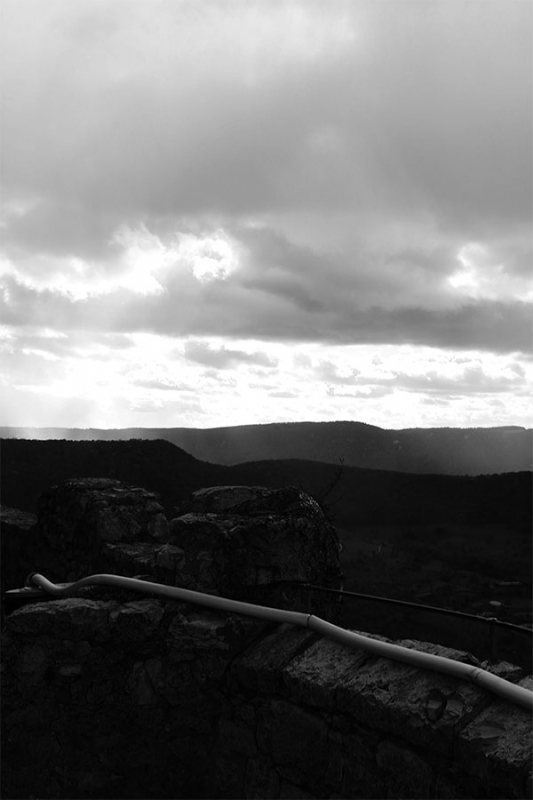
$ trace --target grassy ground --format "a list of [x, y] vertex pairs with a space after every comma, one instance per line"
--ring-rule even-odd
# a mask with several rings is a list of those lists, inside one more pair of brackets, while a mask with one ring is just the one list
[[[458, 610], [477, 614], [491, 611], [502, 620], [524, 623], [531, 617], [531, 573], [532, 555], [531, 536], [501, 525], [452, 525], [440, 525], [361, 527], [356, 531], [338, 529], [343, 548], [341, 558], [345, 576], [345, 590], [381, 595], [432, 605], [446, 606]], [[497, 581], [519, 581], [522, 587], [493, 587]], [[503, 603], [497, 607], [490, 605], [491, 601]]]
[[[453, 609], [478, 616], [492, 617], [518, 625], [531, 627], [532, 617], [531, 574], [531, 535], [499, 525], [436, 525], [361, 527], [356, 531], [338, 529], [342, 545], [341, 561], [345, 577], [344, 590], [410, 601], [414, 603]], [[341, 624], [348, 628], [382, 634], [393, 639], [418, 639], [469, 651], [481, 660], [505, 660], [519, 665], [531, 673], [531, 639], [524, 634], [480, 621], [344, 597]], [[498, 586], [498, 581], [520, 582], [512, 586]]]

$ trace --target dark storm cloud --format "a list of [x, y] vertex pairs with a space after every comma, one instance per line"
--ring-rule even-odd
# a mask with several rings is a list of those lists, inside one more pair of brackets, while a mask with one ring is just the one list
[[[45, 204], [13, 233], [29, 246], [64, 252], [79, 243], [78, 252], [101, 248], [115, 219], [154, 219], [167, 215], [223, 213], [235, 216], [275, 210], [343, 208], [385, 215], [424, 208], [439, 218], [442, 224], [467, 236], [514, 220], [530, 220], [531, 196], [530, 144], [531, 140], [531, 52], [529, 26], [531, 11], [528, 3], [432, 3], [428, 6], [384, 3], [338, 4], [336, 15], [328, 4], [233, 4], [204, 3], [200, 14], [188, 4], [57, 3], [51, 15], [39, 14], [39, 4], [6, 2], [6, 19], [12, 35], [6, 42], [7, 87], [3, 123], [5, 162], [3, 179], [7, 198], [37, 200]], [[291, 10], [300, 16], [299, 29], [291, 19]]]
[[[502, 222], [528, 221], [530, 217], [533, 173], [523, 167], [529, 162], [532, 133], [531, 87], [532, 83], [531, 6], [526, 3], [471, 2], [464, 4], [439, 3], [420, 5], [377, 3], [376, 10], [381, 22], [380, 43], [387, 48], [387, 56], [376, 61], [373, 77], [380, 90], [376, 95], [376, 132], [388, 132], [388, 141], [414, 192], [452, 226], [482, 228]], [[411, 36], [420, 23], [419, 36]]]
[[22, 328], [12, 337], [17, 349], [32, 351], [39, 351], [49, 356], [58, 358], [74, 355], [79, 358], [88, 357], [95, 358], [99, 350], [106, 352], [110, 350], [117, 351], [131, 349], [133, 345], [129, 337], [123, 334], [93, 334], [89, 343], [84, 334], [73, 330], [67, 334], [57, 334], [51, 329], [42, 329], [33, 331]]
[[235, 366], [239, 364], [247, 364], [273, 368], [277, 365], [277, 361], [269, 357], [264, 353], [258, 352], [248, 353], [244, 351], [228, 349], [224, 346], [219, 348], [215, 348], [204, 342], [200, 341], [189, 341], [184, 344], [183, 353], [186, 359], [203, 365], [220, 369], [227, 369]]
[[6, 255], [16, 260], [32, 253], [61, 257], [70, 256], [85, 259], [102, 259], [109, 255], [113, 235], [121, 221], [120, 217], [114, 216], [105, 217], [97, 208], [90, 209], [84, 204], [49, 199], [38, 201], [24, 213], [10, 215], [5, 236]]
[[[6, 163], [4, 182], [15, 195], [44, 197], [84, 205], [87, 215], [96, 210], [131, 216], [255, 210], [280, 203], [287, 190], [285, 183], [307, 130], [322, 119], [322, 103], [316, 101], [331, 76], [331, 57], [292, 64], [286, 74], [274, 58], [272, 70], [248, 84], [240, 67], [248, 46], [246, 21], [242, 30], [241, 8], [234, 6], [226, 20], [217, 5], [206, 3], [194, 22], [182, 3], [183, 16], [168, 4], [160, 3], [148, 12], [138, 5], [118, 3], [98, 14], [112, 22], [93, 36], [79, 28], [74, 37], [71, 23], [76, 15], [91, 16], [90, 4], [79, 3], [75, 12], [68, 4], [58, 7], [57, 19], [36, 18], [30, 26], [31, 4], [21, 3], [26, 15], [11, 4], [12, 26], [21, 30], [5, 56], [11, 77], [6, 99], [5, 147], [10, 156]], [[201, 56], [190, 35], [207, 40]], [[160, 36], [166, 23], [174, 27], [172, 40]], [[273, 42], [262, 43], [259, 31], [258, 59]], [[224, 42], [218, 23], [223, 22], [231, 42]], [[135, 30], [134, 25], [145, 22], [144, 31]], [[27, 122], [44, 123], [38, 130]]]
[[422, 304], [440, 305], [434, 298], [443, 288], [443, 281], [457, 266], [453, 245], [440, 243], [395, 247], [383, 237], [382, 241], [369, 244], [365, 239], [362, 231], [355, 230], [352, 234], [353, 243], [350, 248], [333, 246], [319, 249], [291, 242], [282, 232], [267, 228], [245, 229], [237, 227], [234, 234], [248, 250], [249, 255], [244, 260], [244, 269], [236, 274], [233, 280], [245, 288], [260, 291], [278, 298], [280, 303], [289, 302], [305, 311], [318, 312], [337, 311], [344, 303], [360, 308], [376, 305], [388, 307]]
[[431, 395], [478, 395], [504, 393], [524, 393], [528, 391], [527, 381], [524, 374], [521, 374], [520, 365], [509, 365], [505, 373], [492, 376], [486, 373], [481, 364], [471, 364], [461, 371], [453, 375], [447, 375], [435, 370], [430, 369], [421, 374], [409, 374], [399, 370], [389, 369], [387, 375], [375, 376], [364, 375], [357, 370], [353, 370], [350, 374], [339, 373], [338, 369], [330, 362], [326, 361], [319, 365], [315, 372], [317, 378], [327, 384], [336, 396], [341, 396], [337, 386], [347, 387], [354, 386], [376, 387], [373, 389], [367, 388], [356, 396], [375, 390], [381, 397], [379, 386], [384, 392], [402, 388], [410, 392]]
[[532, 304], [517, 302], [480, 301], [451, 310], [434, 311], [418, 308], [407, 308], [395, 311], [386, 311], [376, 308], [361, 312], [354, 312], [352, 317], [344, 316], [343, 323], [338, 326], [340, 342], [354, 341], [372, 343], [405, 343], [453, 349], [481, 349], [500, 353], [516, 351], [526, 352], [530, 349], [532, 333], [531, 324]]
[[392, 395], [395, 389], [393, 384], [386, 386], [375, 386], [370, 379], [364, 389], [352, 389], [348, 391], [342, 391], [337, 388], [332, 386], [328, 386], [328, 396], [337, 398], [342, 398], [360, 400], [377, 400]]
[[197, 392], [197, 387], [181, 383], [175, 383], [169, 380], [138, 380], [134, 381], [134, 384], [139, 387], [149, 389], [154, 389], [164, 391], [190, 392], [193, 393]]
[[[226, 336], [243, 339], [251, 338], [272, 341], [320, 341], [331, 344], [411, 344], [456, 349], [479, 349], [502, 353], [515, 351], [530, 352], [532, 335], [531, 304], [524, 302], [482, 300], [462, 304], [457, 307], [431, 310], [414, 306], [399, 309], [378, 307], [358, 308], [356, 295], [351, 301], [341, 294], [329, 297], [328, 305], [311, 309], [287, 296], [283, 304], [261, 289], [247, 290], [230, 279], [212, 283], [206, 288], [196, 284], [183, 294], [177, 287], [158, 296], [143, 296], [123, 290], [76, 301], [48, 290], [38, 291], [8, 280], [9, 300], [3, 303], [2, 316], [4, 324], [21, 325], [30, 316], [34, 325], [53, 327], [65, 330], [96, 330], [123, 333], [135, 331], [157, 333], [173, 336]], [[268, 356], [261, 353], [248, 353], [223, 347], [216, 352], [203, 343], [189, 343], [186, 356], [202, 362], [227, 367], [240, 361], [267, 366], [273, 365]]]
[[[321, 251], [290, 242], [284, 234], [268, 228], [246, 228], [241, 225], [230, 230], [240, 250], [240, 266], [224, 279], [196, 280], [176, 250], [176, 264], [156, 275], [163, 291], [156, 293], [139, 293], [123, 286], [76, 299], [68, 295], [68, 284], [38, 290], [12, 276], [5, 278], [5, 304], [2, 317], [5, 324], [23, 325], [30, 319], [33, 324], [66, 331], [83, 330], [119, 332], [142, 331], [175, 336], [224, 336], [245, 339], [320, 341], [331, 344], [404, 343], [450, 348], [529, 352], [531, 345], [531, 304], [520, 300], [462, 296], [450, 288], [449, 279], [459, 265], [450, 246], [439, 244], [390, 249], [385, 242], [379, 252], [373, 252], [362, 242], [356, 255], [336, 250]], [[227, 366], [251, 359], [251, 355], [226, 348], [217, 353], [201, 345], [191, 355]], [[498, 262], [505, 248], [502, 244], [491, 254], [475, 253], [485, 277], [492, 268], [504, 289], [510, 282], [503, 279]], [[524, 255], [526, 246], [515, 244], [515, 255]], [[27, 279], [37, 279], [37, 264]], [[521, 278], [521, 261], [514, 273]]]
[[465, 395], [469, 396], [482, 394], [516, 393], [521, 388], [527, 391], [525, 379], [515, 376], [502, 376], [492, 377], [486, 374], [481, 366], [474, 366], [466, 369], [459, 378], [447, 378], [436, 372], [418, 376], [398, 376], [398, 385], [412, 392], [420, 392], [428, 394]]

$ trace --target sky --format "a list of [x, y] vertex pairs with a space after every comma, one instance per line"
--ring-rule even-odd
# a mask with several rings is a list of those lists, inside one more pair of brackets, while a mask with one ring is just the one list
[[533, 426], [532, 105], [533, 4], [525, 0], [67, 0], [3, 0], [1, 6], [2, 93], [1, 132], [0, 376], [2, 425], [120, 428], [129, 427], [210, 427], [273, 422], [356, 420], [384, 428]]

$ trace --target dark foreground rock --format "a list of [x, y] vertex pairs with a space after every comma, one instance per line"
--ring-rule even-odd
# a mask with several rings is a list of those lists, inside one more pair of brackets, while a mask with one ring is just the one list
[[[339, 558], [339, 542], [335, 528], [327, 521], [317, 502], [300, 490], [293, 487], [274, 489], [241, 486], [210, 488], [194, 492], [187, 513], [171, 521], [170, 541], [184, 552], [183, 577], [200, 590], [247, 601], [295, 610], [307, 610], [307, 594], [300, 586], [309, 583], [335, 589], [340, 588], [342, 579]], [[315, 596], [312, 611], [330, 619], [337, 616], [339, 607], [332, 595]]]
[[[83, 596], [33, 603], [8, 615], [2, 638], [2, 797], [7, 798], [308, 798], [521, 798], [531, 796], [530, 770], [533, 753], [530, 713], [472, 684], [393, 661], [323, 638], [305, 627], [287, 626], [146, 595], [96, 587], [83, 590]], [[227, 487], [197, 492], [181, 515], [168, 523], [154, 494], [116, 482], [98, 479], [67, 481], [44, 496], [33, 545], [61, 582], [103, 569], [133, 575], [243, 600], [299, 610], [306, 606], [305, 581], [338, 586], [339, 569], [337, 536], [314, 501], [297, 489], [268, 490], [261, 487]], [[402, 644], [471, 664], [470, 654], [410, 640]], [[533, 689], [533, 680], [511, 664], [484, 665], [512, 681]], [[321, 598], [319, 616], [335, 619], [339, 605]]]
[[[8, 617], [3, 638], [3, 794], [4, 798], [239, 798], [356, 798], [503, 798], [528, 797], [528, 776], [532, 757], [531, 714], [469, 683], [374, 656], [313, 634], [309, 630], [282, 625], [258, 630], [251, 619], [149, 598], [123, 603], [72, 598], [20, 608]], [[495, 667], [523, 685], [533, 687], [533, 682], [510, 665]], [[468, 654], [433, 645], [432, 652], [466, 662]], [[410, 640], [406, 646], [424, 649], [429, 646]]]
[[[153, 493], [110, 479], [84, 478], [69, 480], [49, 489], [40, 499], [38, 519], [25, 539], [24, 569], [18, 569], [19, 587], [30, 570], [40, 572], [53, 581], [71, 582], [96, 572], [114, 573], [130, 577], [141, 576], [154, 581], [261, 604], [308, 611], [307, 593], [301, 584], [312, 583], [335, 589], [341, 585], [338, 536], [316, 502], [302, 491], [293, 487], [274, 489], [259, 487], [223, 487], [201, 490], [192, 495], [182, 514], [169, 523], [159, 500]], [[339, 605], [333, 596], [318, 595], [308, 609], [332, 620], [339, 614]]]
[[26, 576], [31, 569], [29, 551], [32, 534], [37, 522], [37, 517], [30, 513], [3, 506], [0, 509], [1, 577], [2, 590], [6, 590], [19, 587], [23, 584]]
[[[35, 539], [36, 553], [52, 580], [65, 581], [74, 581], [104, 566], [106, 546], [146, 543], [152, 546], [168, 542], [169, 525], [162, 506], [153, 493], [111, 479], [93, 478], [81, 478], [68, 480], [46, 491], [40, 499], [38, 521]], [[36, 572], [41, 568], [36, 564]]]

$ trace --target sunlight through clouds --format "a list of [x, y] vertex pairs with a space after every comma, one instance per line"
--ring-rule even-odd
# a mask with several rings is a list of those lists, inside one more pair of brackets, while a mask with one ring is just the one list
[[229, 425], [247, 422], [352, 419], [383, 426], [533, 424], [531, 223], [533, 179], [530, 167], [533, 129], [532, 4], [505, 0], [465, 3], [374, 0], [201, 0], [54, 0], [50, 8], [38, 0], [3, 0], [2, 57], [4, 81], [0, 288], [3, 413], [20, 425], [29, 422], [113, 426]]
[[201, 283], [205, 283], [215, 280], [223, 280], [239, 268], [239, 254], [235, 243], [222, 230], [218, 230], [209, 235], [196, 235], [188, 233], [178, 234], [177, 239], [178, 244], [177, 251], [177, 256], [180, 261], [186, 264], [196, 279]]
[[135, 229], [124, 224], [115, 234], [112, 240], [112, 244], [117, 244], [123, 248], [122, 260], [126, 266], [126, 286], [134, 292], [141, 294], [159, 294], [165, 290], [157, 279], [156, 274], [167, 269], [175, 263], [177, 253], [171, 248], [165, 247], [160, 240], [143, 225]]
[[[377, 425], [385, 416], [391, 427], [412, 427], [412, 413], [417, 413], [420, 424], [451, 424], [458, 407], [470, 423], [476, 422], [483, 408], [490, 408], [491, 422], [505, 421], [506, 405], [494, 405], [494, 401], [512, 397], [515, 407], [526, 413], [533, 383], [533, 365], [525, 366], [509, 356], [497, 356], [471, 351], [458, 356], [428, 348], [382, 346], [378, 357], [374, 346], [347, 346], [341, 349], [315, 344], [264, 343], [260, 340], [234, 340], [230, 349], [225, 338], [181, 339], [150, 334], [127, 335], [128, 346], [114, 347], [113, 339], [83, 345], [83, 340], [74, 341], [64, 350], [64, 339], [47, 338], [51, 350], [40, 353], [37, 335], [17, 347], [16, 336], [6, 332], [7, 345], [15, 357], [32, 360], [35, 377], [46, 363], [46, 402], [58, 403], [85, 396], [97, 401], [99, 426], [113, 427], [116, 411], [120, 406], [123, 425], [160, 425], [163, 411], [166, 425], [205, 420], [209, 427], [228, 425], [233, 419], [245, 424], [294, 419], [356, 419]], [[40, 390], [40, 384], [25, 381], [23, 364], [18, 379], [5, 396], [17, 398], [17, 411], [12, 410], [14, 423], [21, 423], [26, 409], [30, 409]], [[85, 422], [75, 414], [86, 413], [86, 407], [74, 404], [68, 422], [72, 427]]]
[[533, 274], [525, 275], [510, 275], [506, 265], [498, 260], [491, 252], [489, 247], [476, 242], [470, 242], [460, 248], [457, 254], [457, 259], [462, 267], [449, 276], [447, 280], [450, 286], [461, 294], [473, 298], [501, 299], [514, 298], [529, 301], [533, 299]]
[[239, 268], [239, 253], [237, 243], [221, 229], [201, 233], [177, 232], [161, 237], [148, 230], [144, 224], [137, 228], [123, 226], [114, 236], [112, 242], [121, 246], [123, 250], [122, 259], [128, 268], [125, 277], [128, 287], [133, 291], [145, 294], [163, 293], [165, 283], [179, 276], [179, 270], [185, 267], [195, 279], [201, 283], [225, 279]]

